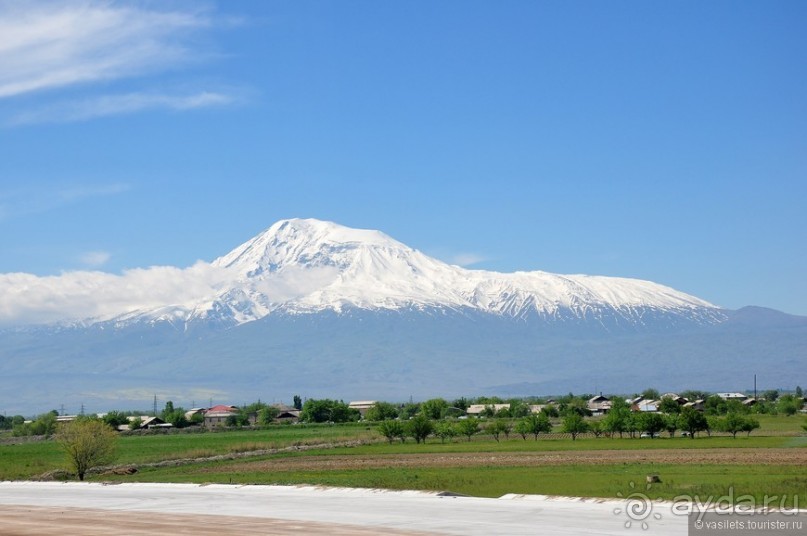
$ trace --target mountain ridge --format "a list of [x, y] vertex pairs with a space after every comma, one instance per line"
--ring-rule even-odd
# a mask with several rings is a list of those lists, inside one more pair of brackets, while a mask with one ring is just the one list
[[147, 321], [189, 322], [210, 321], [233, 325], [256, 320], [271, 314], [301, 314], [355, 307], [370, 310], [416, 308], [476, 309], [487, 313], [520, 318], [536, 315], [548, 320], [574, 316], [580, 318], [614, 315], [638, 320], [649, 311], [661, 311], [697, 322], [719, 322], [725, 319], [720, 308], [704, 300], [650, 281], [615, 277], [584, 275], [562, 275], [539, 271], [505, 273], [466, 269], [437, 260], [378, 231], [351, 228], [315, 219], [289, 219], [278, 221], [267, 229], [211, 263], [213, 267], [226, 271], [229, 277], [216, 294], [189, 304], [167, 304], [147, 310], [131, 311], [104, 320], [120, 323]]

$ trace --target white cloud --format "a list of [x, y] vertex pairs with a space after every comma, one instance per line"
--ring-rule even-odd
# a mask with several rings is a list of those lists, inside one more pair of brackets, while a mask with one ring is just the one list
[[115, 315], [136, 309], [157, 307], [168, 304], [182, 304], [213, 296], [223, 283], [231, 280], [231, 274], [226, 270], [201, 261], [186, 269], [163, 266], [127, 270], [121, 275], [92, 271], [74, 271], [55, 276], [40, 276], [24, 273], [0, 273], [0, 324], [15, 324], [40, 323]]
[[101, 266], [105, 264], [110, 260], [111, 256], [110, 252], [100, 251], [91, 251], [85, 253], [80, 256], [80, 262], [88, 266], [95, 267]]
[[485, 261], [489, 259], [481, 255], [473, 253], [460, 253], [454, 255], [449, 261], [450, 264], [452, 264], [465, 267], [477, 264]]
[[[200, 261], [188, 268], [158, 266], [126, 270], [120, 275], [96, 271], [74, 271], [55, 276], [40, 276], [24, 273], [8, 273], [0, 275], [0, 325], [14, 325], [37, 324], [93, 318], [107, 319], [130, 312], [172, 306], [191, 308], [200, 304], [208, 303], [231, 288], [239, 288], [234, 283], [240, 279], [239, 271]], [[338, 277], [338, 269], [331, 267], [291, 268], [269, 274], [263, 279], [246, 286], [247, 290], [261, 293], [275, 304], [304, 296], [333, 282]], [[105, 261], [109, 255], [104, 252], [94, 252], [87, 255], [86, 261]]]
[[221, 106], [234, 103], [235, 97], [221, 93], [204, 91], [188, 95], [176, 95], [141, 93], [132, 93], [120, 95], [107, 95], [79, 101], [67, 101], [39, 109], [19, 113], [5, 123], [10, 126], [45, 123], [59, 123], [81, 121], [103, 117], [121, 115], [150, 110], [163, 109], [183, 111], [206, 107]]
[[199, 59], [199, 55], [187, 45], [188, 36], [212, 24], [204, 11], [172, 11], [149, 9], [140, 4], [122, 4], [94, 1], [49, 2], [45, 3], [9, 1], [0, 5], [0, 99], [38, 91], [158, 72]]

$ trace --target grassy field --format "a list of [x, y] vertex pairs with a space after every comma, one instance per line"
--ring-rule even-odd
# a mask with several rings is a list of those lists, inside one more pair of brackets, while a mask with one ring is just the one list
[[[117, 464], [137, 464], [184, 458], [195, 458], [249, 451], [280, 448], [296, 445], [335, 443], [346, 441], [377, 439], [379, 434], [364, 425], [341, 425], [337, 426], [319, 425], [279, 426], [261, 430], [123, 436], [119, 439]], [[39, 441], [31, 443], [0, 445], [0, 480], [14, 480], [31, 478], [46, 472], [65, 467], [65, 455], [53, 441]]]
[[[228, 472], [208, 472], [212, 464], [201, 464], [192, 468], [180, 467], [149, 469], [130, 477], [111, 477], [122, 481], [252, 484], [313, 484], [335, 486], [446, 491], [482, 497], [498, 497], [508, 493], [615, 498], [624, 497], [638, 490], [655, 499], [673, 499], [683, 494], [702, 497], [725, 495], [731, 491], [735, 497], [748, 494], [760, 500], [766, 495], [786, 496], [786, 506], [792, 506], [793, 496], [807, 497], [807, 474], [802, 466], [746, 466], [711, 464], [619, 464], [596, 466], [562, 465], [547, 467], [432, 467], [411, 470], [398, 468], [275, 472], [277, 473], [241, 472], [236, 462]], [[660, 474], [662, 482], [646, 488], [645, 477], [649, 474]]]
[[[632, 482], [653, 498], [671, 499], [682, 494], [706, 496], [726, 494], [732, 488], [736, 497], [748, 493], [760, 499], [765, 495], [807, 496], [807, 468], [788, 461], [789, 453], [803, 455], [807, 442], [801, 427], [805, 419], [761, 415], [762, 428], [750, 436], [640, 439], [582, 438], [577, 439], [541, 437], [536, 441], [511, 434], [509, 438], [497, 442], [482, 433], [469, 442], [463, 437], [444, 444], [434, 438], [419, 446], [412, 442], [387, 444], [374, 429], [363, 424], [330, 426], [279, 426], [261, 430], [120, 437], [118, 463], [141, 465], [135, 475], [91, 475], [91, 480], [259, 484], [308, 484], [399, 489], [445, 490], [476, 496], [495, 497], [511, 493], [612, 497], [630, 494]], [[0, 479], [27, 479], [65, 466], [64, 456], [53, 441], [43, 441], [16, 445], [0, 445]], [[316, 445], [351, 441], [376, 442], [347, 447], [317, 448], [222, 461], [203, 461], [167, 467], [147, 467], [144, 463], [282, 448], [297, 445]], [[700, 463], [686, 461], [690, 453], [723, 453], [722, 461], [747, 451], [751, 463]], [[647, 474], [660, 474], [662, 482], [645, 491], [644, 484]], [[551, 456], [554, 460], [551, 465], [531, 465], [534, 456]], [[757, 452], [776, 453], [769, 461], [756, 461]], [[577, 455], [597, 460], [581, 465], [572, 461]], [[665, 462], [646, 461], [644, 450]], [[485, 456], [498, 459], [498, 463], [485, 462]], [[441, 459], [461, 459], [444, 465]], [[602, 456], [616, 456], [615, 460], [601, 460]], [[403, 459], [410, 465], [404, 467], [397, 465]]]

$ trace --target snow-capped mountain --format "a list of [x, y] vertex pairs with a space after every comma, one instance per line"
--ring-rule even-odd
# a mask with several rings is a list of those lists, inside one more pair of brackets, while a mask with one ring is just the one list
[[[656, 283], [632, 279], [533, 272], [502, 273], [463, 269], [429, 257], [377, 231], [351, 229], [319, 220], [283, 220], [212, 263], [199, 263], [186, 270], [165, 267], [117, 278], [107, 287], [86, 284], [77, 273], [80, 288], [111, 289], [107, 294], [119, 297], [138, 291], [137, 281], [146, 281], [155, 288], [122, 302], [128, 305], [79, 322], [34, 325], [0, 331], [0, 405], [6, 411], [29, 411], [40, 404], [43, 411], [60, 404], [93, 404], [100, 409], [149, 405], [154, 395], [186, 405], [210, 398], [229, 403], [294, 395], [400, 401], [414, 397], [494, 395], [514, 396], [585, 392], [631, 393], [652, 385], [663, 390], [704, 389], [723, 391], [746, 389], [756, 373], [766, 389], [807, 383], [801, 375], [807, 368], [807, 319], [752, 306], [733, 312]], [[14, 288], [27, 293], [30, 277]]]
[[580, 275], [558, 275], [539, 271], [504, 273], [466, 269], [441, 262], [407, 246], [378, 231], [354, 229], [316, 219], [291, 219], [277, 222], [268, 229], [211, 263], [226, 275], [214, 294], [191, 303], [166, 305], [156, 308], [128, 312], [112, 320], [118, 325], [141, 321], [182, 323], [203, 320], [232, 325], [253, 321], [271, 314], [299, 314], [325, 311], [435, 309], [484, 313], [520, 318], [535, 316], [548, 320], [619, 318], [625, 321], [641, 323], [647, 315], [662, 315], [697, 322], [718, 322], [726, 318], [719, 308], [703, 300], [652, 282], [633, 279]]

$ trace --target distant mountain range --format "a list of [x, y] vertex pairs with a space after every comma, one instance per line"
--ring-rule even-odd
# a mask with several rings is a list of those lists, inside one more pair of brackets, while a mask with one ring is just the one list
[[742, 389], [751, 386], [755, 372], [769, 388], [806, 383], [807, 319], [757, 307], [730, 311], [662, 285], [635, 279], [536, 272], [501, 273], [461, 268], [438, 261], [377, 231], [352, 229], [324, 221], [295, 219], [277, 222], [264, 232], [211, 263], [220, 275], [213, 289], [184, 303], [173, 303], [58, 324], [19, 327], [0, 332], [0, 372], [6, 380], [0, 388], [0, 412], [19, 405], [51, 408], [59, 404], [90, 404], [106, 408], [147, 404], [154, 393], [184, 405], [192, 401], [244, 402], [260, 398], [290, 399], [293, 394], [397, 400], [422, 397], [487, 394], [522, 395], [576, 391], [635, 391], [652, 385], [662, 388]]

